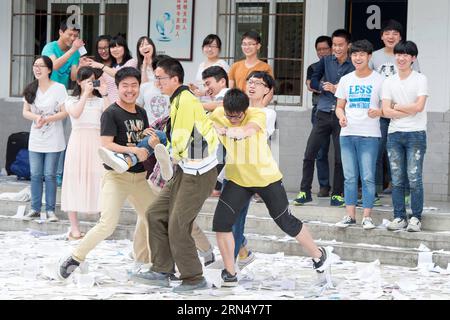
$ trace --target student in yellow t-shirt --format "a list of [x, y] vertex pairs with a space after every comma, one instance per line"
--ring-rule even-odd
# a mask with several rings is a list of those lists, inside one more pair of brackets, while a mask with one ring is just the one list
[[313, 267], [317, 272], [322, 273], [329, 267], [331, 251], [323, 247], [317, 247], [306, 226], [290, 212], [288, 199], [282, 183], [282, 175], [273, 157], [267, 143], [266, 128], [266, 115], [258, 108], [249, 107], [249, 99], [245, 93], [238, 89], [229, 89], [224, 98], [223, 106], [218, 108], [210, 115], [220, 139], [227, 151], [225, 170], [228, 181], [223, 190], [216, 208], [213, 221], [213, 231], [216, 232], [217, 243], [222, 256], [225, 268], [222, 272], [223, 286], [236, 286], [238, 282], [234, 264], [234, 240], [232, 232], [232, 228], [242, 208], [255, 193], [259, 194], [265, 203], [270, 215], [278, 226], [285, 232], [296, 239], [313, 259]]

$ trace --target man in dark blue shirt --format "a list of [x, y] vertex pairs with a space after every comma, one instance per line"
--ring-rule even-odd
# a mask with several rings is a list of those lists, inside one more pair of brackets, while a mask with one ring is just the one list
[[348, 51], [351, 37], [350, 33], [343, 29], [338, 29], [332, 33], [332, 55], [323, 57], [319, 62], [315, 68], [311, 80], [311, 88], [320, 92], [319, 101], [317, 107], [316, 123], [309, 136], [303, 162], [303, 174], [299, 193], [294, 201], [294, 205], [301, 205], [312, 201], [311, 192], [314, 170], [314, 162], [322, 144], [323, 140], [332, 135], [335, 154], [334, 179], [330, 205], [335, 206], [344, 206], [343, 191], [344, 180], [341, 161], [339, 138], [340, 134], [340, 129], [339, 120], [335, 114], [336, 99], [334, 95], [339, 81], [341, 77], [353, 71], [354, 67], [348, 55]]

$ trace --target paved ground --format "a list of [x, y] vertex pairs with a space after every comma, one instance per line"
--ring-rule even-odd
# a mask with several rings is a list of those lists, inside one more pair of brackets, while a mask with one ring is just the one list
[[[131, 244], [129, 240], [113, 241], [104, 241], [88, 257], [88, 272], [83, 274], [78, 270], [66, 281], [55, 280], [55, 269], [59, 258], [67, 254], [76, 243], [63, 240], [57, 235], [48, 236], [31, 230], [27, 232], [0, 232], [0, 299], [42, 299], [46, 300], [75, 299], [79, 300], [92, 299], [151, 299], [194, 299], [198, 300], [217, 299], [256, 300], [289, 299], [324, 299], [328, 300], [367, 299], [389, 300], [394, 299], [450, 299], [450, 276], [448, 270], [409, 269], [404, 267], [384, 266], [377, 263], [356, 263], [348, 261], [336, 263], [332, 268], [332, 285], [318, 286], [316, 273], [311, 269], [311, 260], [306, 258], [286, 256], [282, 253], [272, 255], [257, 253], [257, 260], [242, 271], [240, 285], [234, 289], [216, 288], [199, 291], [189, 295], [179, 295], [172, 292], [170, 288], [158, 288], [135, 283], [128, 280], [127, 271], [133, 268], [133, 263], [128, 255], [131, 250]], [[204, 272], [211, 284], [218, 280], [220, 269], [209, 269]], [[172, 286], [178, 285], [173, 281]]]

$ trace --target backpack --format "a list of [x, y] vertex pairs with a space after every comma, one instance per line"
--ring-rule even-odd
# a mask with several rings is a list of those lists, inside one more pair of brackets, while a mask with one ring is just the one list
[[10, 168], [12, 173], [18, 177], [18, 179], [22, 179], [29, 180], [30, 178], [30, 168], [29, 157], [29, 153], [27, 149], [20, 149], [18, 153], [17, 154], [15, 161], [11, 164]]
[[28, 149], [29, 136], [29, 132], [18, 132], [12, 134], [8, 137], [6, 155], [6, 162], [5, 167], [8, 175], [9, 175], [13, 174], [10, 168], [11, 164], [15, 161], [17, 154], [18, 153], [20, 149]]

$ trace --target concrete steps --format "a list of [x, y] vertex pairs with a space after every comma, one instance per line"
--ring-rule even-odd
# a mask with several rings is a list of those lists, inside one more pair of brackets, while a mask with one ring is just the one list
[[[379, 259], [380, 263], [412, 267], [416, 266], [419, 252], [416, 248], [423, 244], [434, 251], [444, 250], [448, 252], [433, 252], [433, 261], [444, 269], [450, 261], [450, 232], [443, 232], [450, 229], [450, 215], [433, 211], [425, 214], [423, 224], [425, 231], [417, 233], [410, 233], [405, 231], [391, 232], [381, 227], [373, 230], [363, 230], [359, 225], [345, 229], [335, 228], [334, 223], [342, 218], [345, 213], [344, 209], [315, 205], [309, 205], [302, 207], [292, 207], [292, 213], [306, 222], [318, 244], [331, 245], [335, 248], [335, 252], [344, 260], [350, 260], [368, 262]], [[305, 253], [293, 238], [287, 237], [276, 225], [269, 216], [264, 204], [252, 203], [246, 223], [246, 234], [251, 248], [256, 251], [266, 253], [272, 253], [283, 252], [287, 255], [305, 255]], [[46, 223], [40, 224], [36, 221], [25, 221], [11, 217], [16, 214], [18, 206], [25, 203], [9, 201], [0, 201], [0, 230], [5, 231], [33, 229], [43, 231], [49, 234], [61, 234], [66, 232], [69, 225], [66, 214], [61, 212], [58, 204], [56, 213], [62, 220], [56, 223]], [[118, 227], [110, 239], [132, 239], [137, 215], [131, 207], [123, 207]], [[212, 221], [217, 199], [210, 198], [205, 203], [197, 220], [198, 224], [205, 231], [211, 242], [215, 244], [215, 234], [211, 231]], [[99, 216], [82, 214], [80, 216], [82, 231], [87, 231], [94, 226]], [[392, 219], [392, 213], [385, 211], [375, 211], [373, 215], [376, 224], [380, 224], [383, 219]], [[358, 212], [358, 223], [361, 218]]]

